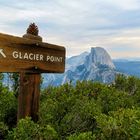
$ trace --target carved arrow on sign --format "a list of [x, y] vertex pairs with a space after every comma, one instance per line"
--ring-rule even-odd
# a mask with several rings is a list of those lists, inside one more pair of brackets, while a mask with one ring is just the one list
[[5, 59], [6, 57], [6, 56], [3, 51], [3, 49], [0, 49], [0, 53]]

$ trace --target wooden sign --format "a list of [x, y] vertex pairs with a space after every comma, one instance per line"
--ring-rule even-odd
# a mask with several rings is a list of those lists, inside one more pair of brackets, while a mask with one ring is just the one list
[[63, 73], [65, 68], [65, 49], [64, 47], [50, 44], [41, 42], [42, 41], [33, 40], [25, 38], [17, 37], [9, 35], [4, 34], [0, 34], [0, 72], [20, 72], [25, 71], [31, 73], [56, 73]]
[[38, 27], [34, 24], [36, 23], [31, 23], [27, 29], [26, 31], [27, 31], [23, 38], [9, 35], [3, 34], [0, 33], [0, 72], [19, 72], [20, 74], [20, 83], [19, 88], [18, 103], [18, 107], [17, 120], [24, 118], [27, 116], [29, 116], [33, 118], [31, 119], [37, 122], [38, 121], [39, 113], [39, 103], [40, 91], [41, 73], [63, 73], [65, 69], [65, 48], [61, 46], [45, 43], [42, 42], [42, 37], [38, 36], [38, 31], [39, 33]]

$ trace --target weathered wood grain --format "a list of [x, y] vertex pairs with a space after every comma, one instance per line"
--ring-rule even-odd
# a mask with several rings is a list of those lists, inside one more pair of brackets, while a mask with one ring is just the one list
[[20, 89], [18, 99], [18, 109], [17, 120], [19, 120], [28, 116], [32, 118], [32, 120], [36, 122], [37, 120], [38, 122], [39, 114], [39, 108], [40, 92], [40, 87], [41, 75], [36, 73], [29, 73], [21, 72], [20, 75]]

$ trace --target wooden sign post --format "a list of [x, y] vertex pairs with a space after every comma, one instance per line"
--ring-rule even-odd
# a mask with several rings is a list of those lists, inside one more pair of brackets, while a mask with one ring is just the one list
[[38, 30], [37, 26], [33, 23], [34, 24], [31, 24], [27, 30], [27, 34], [22, 37], [24, 38], [1, 34], [0, 35], [0, 72], [20, 72], [20, 87], [18, 99], [18, 112], [17, 119], [25, 118], [26, 116], [30, 116], [35, 121], [39, 120], [38, 119], [39, 102], [40, 90], [41, 73], [63, 73], [65, 69], [65, 48], [61, 46], [45, 43], [42, 42], [42, 38], [38, 35]]

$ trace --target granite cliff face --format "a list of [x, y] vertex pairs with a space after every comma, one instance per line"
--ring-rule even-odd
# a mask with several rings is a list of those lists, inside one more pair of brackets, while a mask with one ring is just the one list
[[105, 65], [113, 69], [115, 68], [115, 67], [112, 61], [110, 56], [109, 55], [106, 51], [106, 50], [100, 47], [95, 47], [97, 48], [91, 48], [91, 52], [89, 56], [90, 62], [95, 64], [96, 65], [100, 64], [101, 65]]
[[91, 49], [90, 53], [86, 52], [83, 53], [77, 56], [72, 57], [67, 59], [66, 62], [66, 70], [64, 74], [50, 74], [44, 75], [44, 86], [47, 85], [51, 84], [52, 85], [58, 85], [63, 84], [67, 82], [71, 82], [75, 84], [77, 80], [86, 80], [99, 81], [105, 83], [109, 83], [113, 81], [115, 77], [116, 74], [115, 67], [109, 55], [106, 51], [106, 50], [100, 47], [94, 47], [96, 48], [91, 48]]

